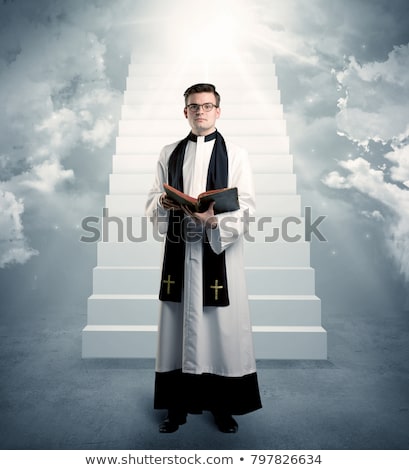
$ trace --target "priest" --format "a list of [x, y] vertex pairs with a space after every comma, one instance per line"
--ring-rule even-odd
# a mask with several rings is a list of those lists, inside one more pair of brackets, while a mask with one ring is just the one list
[[[160, 308], [158, 343], [155, 373], [154, 408], [168, 411], [158, 430], [165, 433], [175, 432], [187, 419], [188, 414], [210, 411], [219, 430], [226, 433], [238, 432], [238, 424], [232, 415], [242, 415], [261, 408], [261, 403], [254, 354], [243, 258], [243, 237], [248, 217], [254, 214], [255, 200], [251, 169], [246, 150], [226, 141], [216, 128], [216, 121], [220, 115], [220, 96], [213, 84], [200, 83], [189, 87], [184, 94], [185, 103], [184, 114], [192, 130], [187, 137], [163, 148], [158, 159], [155, 179], [147, 199], [146, 212], [165, 240], [161, 282], [159, 290]], [[208, 190], [237, 186], [240, 209], [217, 214], [213, 202], [205, 212], [193, 212], [171, 200], [164, 191], [164, 182], [193, 197]]]

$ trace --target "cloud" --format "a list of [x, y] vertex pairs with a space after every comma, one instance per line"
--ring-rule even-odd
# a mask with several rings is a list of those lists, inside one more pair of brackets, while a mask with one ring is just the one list
[[20, 181], [22, 185], [42, 192], [51, 193], [53, 192], [58, 184], [64, 181], [71, 180], [74, 178], [74, 174], [72, 170], [67, 170], [63, 169], [58, 161], [46, 161], [34, 166], [30, 174], [30, 178]]
[[394, 148], [393, 151], [386, 153], [385, 158], [395, 164], [391, 167], [390, 172], [391, 179], [398, 182], [402, 182], [405, 186], [409, 187], [409, 145]]
[[354, 57], [350, 57], [346, 67], [337, 74], [338, 84], [345, 94], [344, 98], [339, 100], [339, 111], [337, 117], [338, 131], [365, 149], [370, 141], [399, 143], [409, 136], [409, 95], [408, 91], [409, 79], [407, 72], [409, 65], [409, 44], [393, 48], [385, 62], [372, 62], [362, 65], [358, 63]]
[[21, 216], [24, 211], [24, 206], [22, 200], [17, 200], [14, 194], [0, 190], [0, 269], [12, 264], [23, 264], [33, 256], [38, 254], [38, 252], [29, 247], [23, 233], [23, 228]]
[[377, 221], [382, 221], [385, 219], [379, 210], [375, 210], [371, 212], [367, 211], [361, 211], [361, 214], [365, 217], [369, 219], [373, 219]]
[[[82, 2], [74, 3], [68, 8], [64, 2], [38, 1], [23, 9], [19, 2], [0, 5], [1, 24], [0, 33], [0, 99], [2, 106], [0, 117], [0, 166], [1, 176], [0, 189], [10, 202], [10, 194], [15, 198], [14, 209], [21, 215], [24, 209], [42, 213], [47, 220], [47, 202], [41, 194], [54, 194], [52, 204], [61, 204], [60, 212], [54, 206], [51, 211], [65, 217], [67, 205], [73, 205], [71, 191], [65, 191], [68, 182], [71, 189], [92, 187], [92, 182], [81, 183], [81, 178], [96, 177], [97, 170], [90, 175], [84, 174], [79, 163], [75, 169], [74, 164], [82, 158], [99, 158], [98, 154], [113, 140], [117, 123], [116, 119], [123, 95], [111, 85], [106, 66], [107, 47], [103, 34], [112, 27], [113, 7], [99, 8], [90, 1], [86, 6]], [[5, 237], [2, 241], [2, 267], [9, 263], [7, 256], [21, 263], [29, 259], [35, 251], [28, 248], [24, 239], [24, 228], [20, 217], [18, 221], [18, 238]], [[77, 193], [77, 197], [89, 201], [89, 195]]]
[[[344, 95], [339, 101], [339, 111], [337, 117], [338, 132], [354, 143], [361, 154], [358, 158], [339, 161], [339, 165], [344, 171], [331, 171], [323, 179], [324, 184], [334, 189], [354, 189], [376, 201], [380, 210], [376, 211], [378, 221], [387, 212], [389, 216], [384, 225], [387, 245], [405, 280], [409, 281], [409, 147], [408, 141], [409, 136], [409, 94], [408, 90], [409, 80], [407, 73], [409, 66], [409, 44], [395, 47], [390, 51], [386, 60], [382, 62], [377, 61], [359, 64], [354, 57], [350, 57], [344, 69], [337, 74], [338, 83]], [[379, 143], [377, 152], [371, 151], [371, 146], [375, 142]]]

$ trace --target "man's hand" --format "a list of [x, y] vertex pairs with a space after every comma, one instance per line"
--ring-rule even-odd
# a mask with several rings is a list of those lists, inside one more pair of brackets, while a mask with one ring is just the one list
[[180, 210], [182, 209], [180, 205], [167, 196], [166, 193], [163, 193], [160, 198], [160, 203], [162, 207], [166, 210]]
[[183, 211], [193, 219], [208, 228], [212, 228], [213, 229], [217, 228], [217, 219], [214, 213], [214, 208], [215, 202], [212, 202], [209, 207], [205, 212], [198, 213], [200, 212], [193, 212], [185, 206], [182, 206]]

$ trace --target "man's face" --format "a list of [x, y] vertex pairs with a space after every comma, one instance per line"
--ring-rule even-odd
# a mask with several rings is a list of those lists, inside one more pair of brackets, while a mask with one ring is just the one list
[[[215, 123], [220, 115], [220, 108], [213, 107], [213, 109], [209, 111], [205, 111], [202, 106], [198, 110], [194, 111], [190, 110], [185, 106], [184, 112], [185, 116], [188, 120], [194, 134], [204, 136], [210, 134], [215, 131]], [[210, 92], [199, 93], [191, 94], [188, 98], [187, 105], [194, 104], [202, 105], [206, 103], [211, 103], [216, 106], [216, 98], [214, 94]]]

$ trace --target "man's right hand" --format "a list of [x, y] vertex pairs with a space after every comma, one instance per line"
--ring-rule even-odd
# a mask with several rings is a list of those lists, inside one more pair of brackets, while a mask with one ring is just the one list
[[165, 192], [161, 195], [160, 200], [160, 204], [164, 209], [169, 210], [181, 210], [181, 206], [170, 198], [169, 198]]

